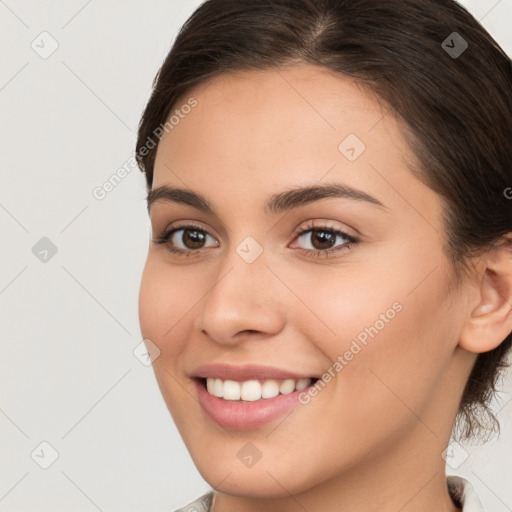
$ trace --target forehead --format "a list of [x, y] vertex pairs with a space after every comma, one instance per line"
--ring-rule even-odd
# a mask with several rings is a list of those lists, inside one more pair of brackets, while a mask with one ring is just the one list
[[234, 200], [241, 195], [262, 199], [278, 189], [315, 183], [325, 178], [361, 188], [378, 197], [386, 204], [400, 201], [397, 190], [416, 197], [410, 197], [421, 208], [430, 209], [433, 192], [415, 178], [407, 166], [414, 162], [414, 156], [402, 138], [400, 121], [390, 114], [386, 106], [352, 79], [322, 67], [302, 64], [284, 68], [223, 74], [192, 89], [173, 106], [173, 113], [193, 97], [197, 105], [179, 116], [179, 122], [163, 135], [158, 147], [155, 163], [153, 188], [165, 183], [182, 187], [186, 184], [208, 196], [214, 194]]
[[[209, 136], [200, 142], [205, 149], [222, 146], [227, 149], [238, 141], [244, 141], [243, 151], [248, 151], [257, 145], [295, 141], [305, 143], [305, 150], [316, 144], [319, 137], [336, 149], [341, 137], [350, 133], [356, 134], [362, 139], [369, 138], [374, 127], [384, 118], [386, 109], [374, 94], [363, 90], [359, 83], [327, 68], [305, 64], [297, 64], [286, 68], [232, 72], [220, 75], [194, 88], [177, 101], [173, 108], [175, 114], [192, 96], [198, 103], [188, 114], [173, 118], [180, 123], [173, 126], [170, 139], [169, 144], [177, 149], [192, 132]], [[396, 136], [394, 126], [391, 131], [388, 126], [386, 133], [389, 138]]]

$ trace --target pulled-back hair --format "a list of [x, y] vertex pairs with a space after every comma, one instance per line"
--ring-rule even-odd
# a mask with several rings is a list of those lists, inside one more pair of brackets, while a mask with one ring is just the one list
[[[439, 195], [443, 206], [444, 250], [458, 285], [469, 275], [471, 258], [490, 249], [512, 230], [512, 68], [510, 59], [491, 36], [467, 10], [453, 0], [207, 0], [199, 6], [182, 27], [170, 51], [154, 79], [152, 93], [139, 124], [136, 154], [139, 167], [145, 174], [149, 191], [152, 185], [154, 164], [159, 136], [174, 106], [194, 87], [224, 73], [250, 70], [280, 68], [299, 63], [316, 64], [351, 77], [381, 100], [402, 123], [403, 136], [417, 159], [413, 174]], [[464, 438], [500, 429], [490, 407], [512, 340], [510, 333], [497, 348], [478, 355], [462, 396], [457, 417], [457, 437]]]

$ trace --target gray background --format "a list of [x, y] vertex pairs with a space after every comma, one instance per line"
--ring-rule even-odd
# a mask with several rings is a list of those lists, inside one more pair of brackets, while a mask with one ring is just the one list
[[[100, 201], [92, 193], [133, 156], [137, 125], [157, 70], [179, 28], [201, 1], [90, 1], [48, 2], [0, 0], [0, 33], [2, 53], [0, 72], [1, 143], [0, 219], [2, 230], [2, 264], [0, 268], [1, 346], [0, 369], [1, 383], [0, 436], [1, 448], [0, 511], [171, 511], [210, 489], [194, 467], [160, 395], [151, 367], [145, 365], [132, 353], [141, 342], [137, 309], [138, 287], [149, 238], [149, 225], [144, 202], [146, 192], [142, 173], [126, 164], [127, 176]], [[508, 377], [499, 405], [503, 436], [484, 447], [465, 447], [469, 454], [462, 464], [460, 448], [453, 453], [458, 467], [447, 472], [470, 477], [489, 512], [512, 511], [511, 467], [512, 443], [512, 379]], [[512, 55], [512, 0], [463, 1], [508, 53]]]

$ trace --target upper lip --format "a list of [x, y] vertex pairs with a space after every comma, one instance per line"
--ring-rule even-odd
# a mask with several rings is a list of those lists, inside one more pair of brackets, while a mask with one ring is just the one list
[[250, 364], [238, 365], [232, 365], [224, 363], [214, 363], [199, 366], [192, 372], [192, 376], [198, 378], [219, 378], [223, 380], [232, 380], [236, 381], [276, 379], [292, 379], [297, 380], [317, 377], [310, 375], [306, 375], [274, 367]]

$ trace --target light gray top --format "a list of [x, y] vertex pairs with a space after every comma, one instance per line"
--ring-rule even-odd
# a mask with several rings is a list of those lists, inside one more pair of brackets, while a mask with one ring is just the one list
[[[462, 512], [485, 512], [483, 508], [480, 500], [476, 492], [470, 482], [462, 477], [451, 475], [447, 477], [447, 482], [449, 493], [452, 499], [457, 505], [462, 507]], [[213, 501], [214, 491], [210, 491], [188, 505], [174, 512], [211, 512], [212, 503]]]
[[175, 512], [211, 512], [211, 508], [213, 500], [214, 491], [210, 491], [191, 503], [182, 508], [179, 509]]

